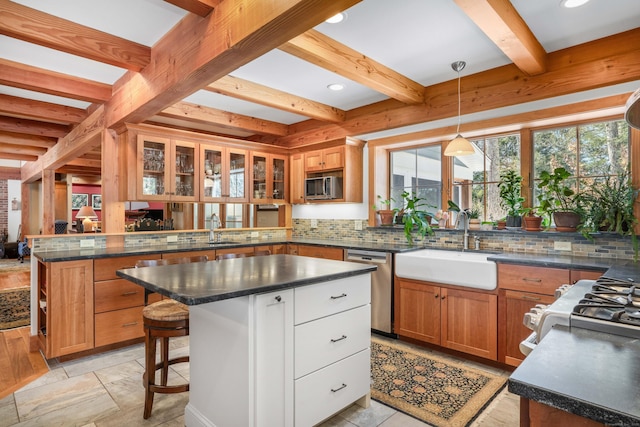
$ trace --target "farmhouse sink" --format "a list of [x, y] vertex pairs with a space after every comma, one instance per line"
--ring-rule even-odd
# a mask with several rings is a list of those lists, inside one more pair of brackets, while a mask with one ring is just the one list
[[490, 254], [473, 252], [425, 249], [412, 252], [397, 254], [395, 258], [395, 270], [398, 277], [460, 286], [486, 290], [494, 290], [497, 286], [497, 268], [495, 262], [487, 260]]

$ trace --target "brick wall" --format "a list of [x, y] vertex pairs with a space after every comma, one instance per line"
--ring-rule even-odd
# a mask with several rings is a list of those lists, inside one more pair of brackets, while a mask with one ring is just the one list
[[0, 180], [0, 233], [8, 229], [8, 211], [9, 207], [8, 198], [8, 180]]

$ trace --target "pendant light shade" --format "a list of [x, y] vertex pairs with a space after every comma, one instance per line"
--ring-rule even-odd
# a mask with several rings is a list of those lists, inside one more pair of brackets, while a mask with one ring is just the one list
[[457, 136], [451, 141], [449, 143], [445, 149], [444, 154], [446, 156], [459, 156], [470, 155], [475, 153], [473, 146], [469, 141], [460, 135], [459, 130], [460, 128], [461, 114], [460, 110], [461, 106], [460, 81], [460, 72], [466, 66], [466, 62], [462, 61], [457, 61], [451, 64], [452, 69], [458, 73], [458, 113]]

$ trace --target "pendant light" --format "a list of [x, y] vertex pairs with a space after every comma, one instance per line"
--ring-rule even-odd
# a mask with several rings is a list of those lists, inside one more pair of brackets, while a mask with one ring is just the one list
[[452, 69], [458, 73], [458, 113], [457, 136], [451, 141], [449, 143], [445, 149], [444, 154], [446, 156], [461, 156], [474, 154], [475, 151], [471, 143], [466, 139], [460, 135], [459, 130], [460, 129], [461, 113], [460, 109], [461, 105], [460, 82], [460, 72], [466, 66], [466, 62], [462, 61], [456, 61], [451, 64]]

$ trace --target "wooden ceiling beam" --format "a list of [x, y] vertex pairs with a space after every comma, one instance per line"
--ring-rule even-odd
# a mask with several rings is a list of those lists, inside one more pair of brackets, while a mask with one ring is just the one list
[[95, 159], [89, 159], [80, 157], [66, 163], [65, 167], [66, 166], [72, 167], [93, 168], [100, 170], [101, 166], [101, 158]]
[[68, 134], [70, 128], [69, 126], [44, 122], [12, 117], [0, 116], [0, 131], [48, 137], [57, 138], [61, 138]]
[[[640, 28], [623, 33], [548, 54], [548, 72], [535, 76], [527, 76], [513, 64], [463, 77], [461, 81], [461, 96], [462, 114], [473, 113], [535, 101], [632, 81], [640, 80], [640, 51], [633, 47], [640, 45]], [[339, 125], [321, 123], [312, 120], [289, 125], [290, 135], [275, 142], [280, 145], [295, 147], [317, 142], [352, 136], [453, 117], [457, 115], [457, 79], [427, 87], [427, 98], [424, 105], [410, 105], [400, 106], [394, 99], [361, 108], [366, 114], [360, 113], [358, 108], [347, 112], [347, 120]], [[264, 142], [274, 143], [274, 141], [258, 140]]]
[[139, 73], [126, 73], [113, 97], [107, 104], [107, 114], [106, 125], [111, 128], [122, 129], [125, 123], [140, 123], [183, 99], [187, 96], [282, 44], [339, 12], [352, 6], [362, 0], [280, 0], [276, 2], [268, 0], [224, 0], [205, 19], [190, 13], [162, 38], [152, 49], [152, 59], [149, 65]]
[[313, 64], [345, 77], [402, 102], [412, 104], [424, 102], [424, 86], [381, 64], [353, 49], [330, 38], [315, 30], [310, 30], [280, 46], [281, 50]]
[[150, 48], [146, 46], [97, 30], [9, 1], [1, 1], [0, 6], [0, 34], [61, 51], [133, 71], [141, 71], [150, 61]]
[[546, 64], [547, 54], [526, 23], [509, 0], [455, 0], [455, 2], [471, 19], [521, 71], [528, 75], [537, 75], [546, 71]]
[[5, 131], [0, 131], [0, 143], [18, 145], [24, 145], [43, 148], [47, 149], [53, 147], [56, 143], [58, 139], [56, 138], [36, 135], [32, 135]]
[[225, 76], [204, 88], [209, 91], [255, 103], [266, 106], [320, 120], [338, 123], [345, 120], [346, 115], [345, 111], [325, 104], [320, 103], [246, 80], [231, 76]]
[[8, 95], [0, 94], [0, 114], [12, 116], [16, 115], [31, 119], [42, 120], [65, 124], [72, 124], [80, 123], [87, 115], [86, 111], [82, 109], [46, 102], [22, 98]]
[[11, 61], [4, 59], [0, 59], [0, 84], [38, 92], [94, 103], [102, 103], [111, 98], [112, 92], [110, 85], [39, 68]]
[[0, 151], [0, 158], [8, 160], [17, 160], [21, 161], [32, 162], [37, 161], [39, 157], [35, 155], [23, 154], [19, 154], [11, 152], [4, 152]]
[[40, 147], [23, 145], [7, 144], [0, 142], [0, 153], [9, 153], [26, 155], [35, 156], [39, 156], [45, 153], [48, 149]]
[[200, 16], [203, 17], [207, 16], [222, 0], [165, 0], [166, 2], [174, 5], [178, 7]]
[[0, 166], [0, 179], [7, 180], [11, 179], [12, 180], [20, 180], [21, 175], [20, 172], [20, 168], [16, 167], [10, 167]]
[[287, 136], [289, 126], [275, 122], [246, 116], [212, 108], [202, 106], [185, 102], [180, 102], [158, 113], [158, 116], [174, 118], [194, 123], [211, 124], [228, 128], [239, 129], [255, 133], [280, 136]]

